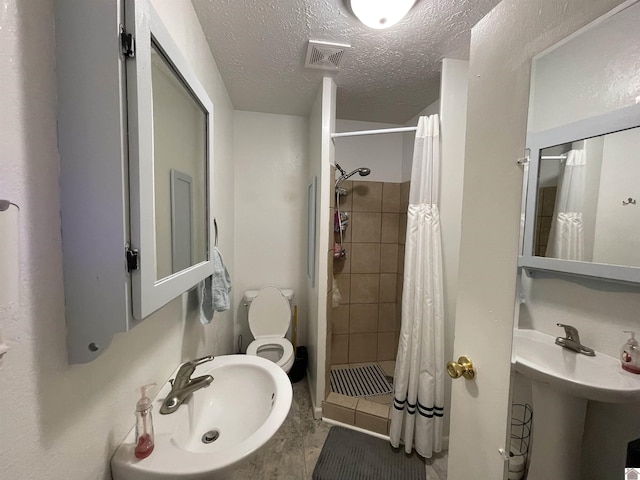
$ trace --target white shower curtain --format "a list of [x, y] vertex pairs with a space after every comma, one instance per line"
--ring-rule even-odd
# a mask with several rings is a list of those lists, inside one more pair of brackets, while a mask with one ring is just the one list
[[442, 430], [444, 399], [444, 379], [443, 290], [440, 223], [438, 206], [440, 149], [439, 144], [439, 119], [437, 114], [429, 117], [420, 117], [416, 134], [413, 158], [405, 251], [401, 328], [394, 378], [394, 399], [391, 411], [390, 442], [396, 448], [403, 441], [407, 454], [414, 448], [421, 456], [428, 457], [442, 449]]
[[584, 200], [586, 157], [584, 150], [572, 150], [567, 153], [567, 158], [560, 176], [556, 196], [556, 200], [547, 249], [545, 257], [579, 261], [584, 259], [583, 205]]

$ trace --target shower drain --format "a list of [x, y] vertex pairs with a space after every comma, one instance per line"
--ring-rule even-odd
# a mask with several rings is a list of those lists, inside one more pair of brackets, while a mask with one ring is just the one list
[[202, 435], [202, 442], [205, 444], [209, 444], [214, 442], [218, 439], [220, 434], [218, 430], [211, 430]]

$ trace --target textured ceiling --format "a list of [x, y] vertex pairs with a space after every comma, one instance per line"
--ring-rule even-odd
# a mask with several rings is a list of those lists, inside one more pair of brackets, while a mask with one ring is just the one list
[[[419, 0], [404, 20], [387, 30], [371, 30], [352, 17], [342, 0], [191, 0], [194, 6], [235, 108], [241, 110], [308, 116], [323, 75], [332, 75], [338, 87], [337, 118], [402, 124], [438, 98], [441, 58], [468, 59], [470, 28], [495, 6], [500, 0]], [[308, 39], [351, 44], [351, 48], [346, 52], [339, 72], [325, 72], [304, 67]]]

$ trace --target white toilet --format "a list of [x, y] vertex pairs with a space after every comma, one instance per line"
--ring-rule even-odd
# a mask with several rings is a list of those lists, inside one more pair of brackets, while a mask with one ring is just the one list
[[255, 339], [247, 348], [246, 354], [259, 356], [272, 361], [282, 368], [288, 374], [295, 360], [292, 343], [285, 337], [291, 322], [291, 311], [290, 302], [293, 297], [293, 289], [283, 289], [273, 286], [266, 286], [258, 290], [245, 291], [244, 298], [249, 307], [248, 315], [249, 327]]

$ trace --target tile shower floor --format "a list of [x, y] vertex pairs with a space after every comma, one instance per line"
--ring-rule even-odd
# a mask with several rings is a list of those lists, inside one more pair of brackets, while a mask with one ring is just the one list
[[[323, 416], [348, 425], [353, 425], [359, 428], [380, 434], [387, 435], [389, 426], [389, 414], [393, 398], [391, 394], [378, 395], [362, 397], [344, 395], [331, 391], [323, 403]], [[331, 370], [368, 366], [378, 364], [392, 385], [395, 363], [392, 361], [335, 365], [331, 365]]]
[[[280, 429], [269, 442], [255, 454], [251, 460], [236, 471], [233, 476], [233, 480], [311, 480], [314, 468], [327, 436], [331, 425], [325, 422], [313, 418], [311, 402], [306, 379], [293, 385], [293, 402], [288, 416]], [[425, 460], [426, 470], [426, 480], [446, 480], [447, 462], [447, 453], [442, 454]]]
[[[377, 362], [372, 362], [348, 364], [332, 365], [330, 369], [334, 370], [335, 369], [352, 368], [372, 365], [377, 363], [383, 371], [389, 382], [393, 385], [393, 379], [395, 368], [395, 361], [381, 361]], [[385, 395], [379, 395], [368, 397], [362, 397], [367, 400], [384, 405], [391, 406], [393, 399], [392, 394], [387, 394]]]

